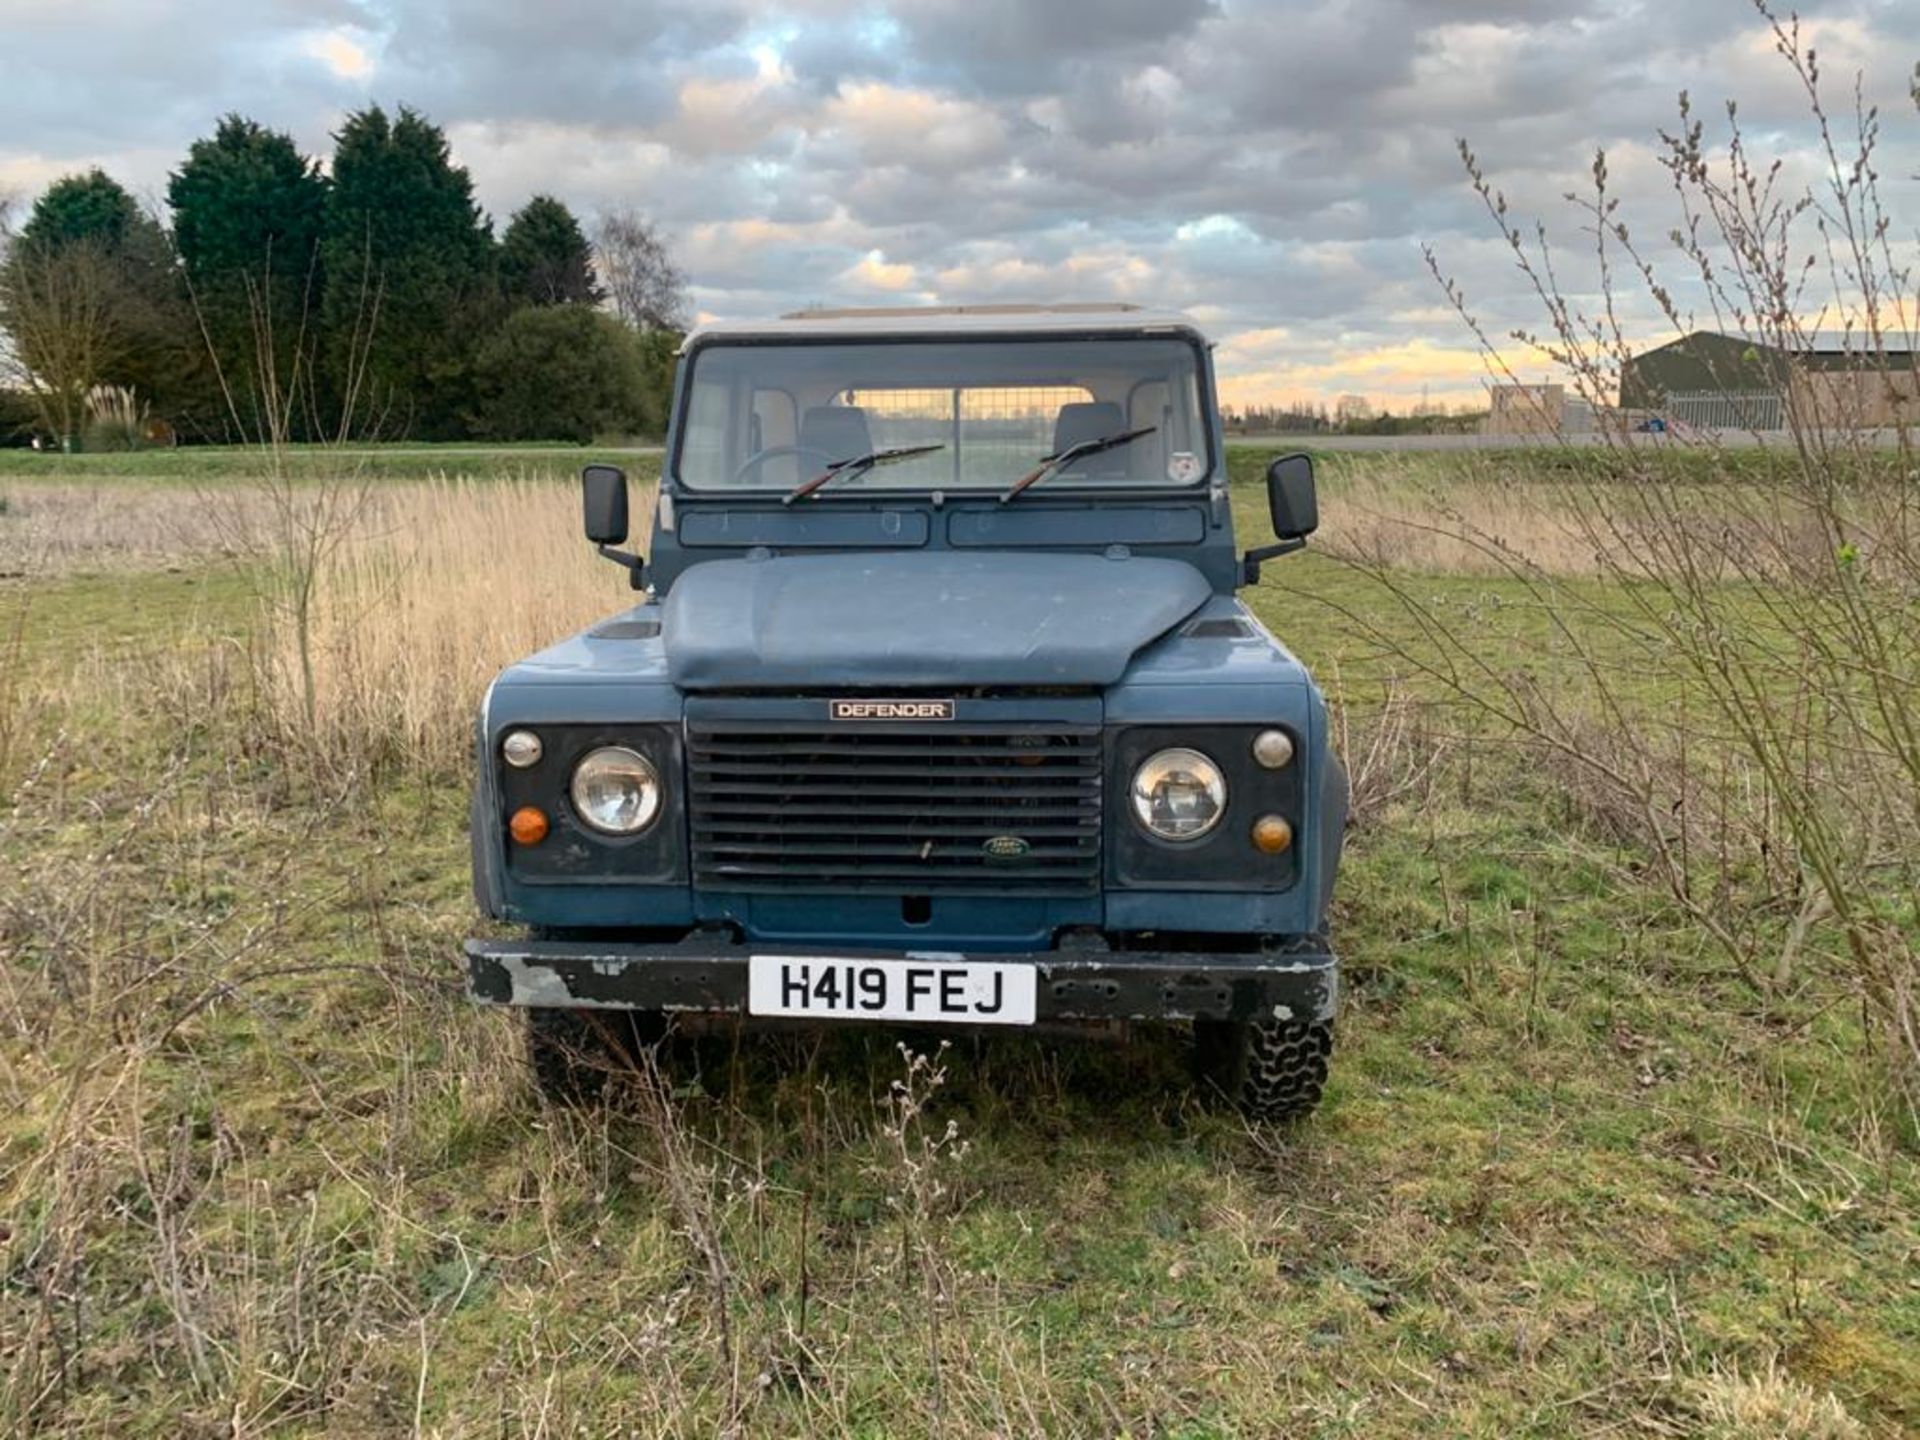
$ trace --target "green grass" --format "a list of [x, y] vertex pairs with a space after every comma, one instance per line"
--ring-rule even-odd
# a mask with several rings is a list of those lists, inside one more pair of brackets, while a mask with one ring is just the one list
[[[1876, 1115], [1854, 1009], [1817, 984], [1765, 1004], [1536, 764], [1482, 736], [1353, 833], [1336, 922], [1350, 983], [1327, 1104], [1310, 1125], [1253, 1133], [1193, 1093], [1177, 1037], [1144, 1033], [1125, 1049], [1021, 1037], [957, 1044], [925, 1113], [896, 1138], [886, 1119], [898, 1037], [876, 1032], [687, 1043], [674, 1054], [675, 1105], [580, 1117], [542, 1111], [519, 1072], [511, 1016], [471, 1010], [457, 993], [457, 942], [469, 931], [463, 777], [317, 775], [258, 731], [242, 665], [247, 608], [229, 578], [193, 573], [65, 580], [34, 593], [25, 626], [34, 669], [0, 827], [0, 1099], [0, 1410], [16, 1433], [403, 1433], [472, 1434], [750, 1434], [1270, 1436], [1706, 1434], [1697, 1399], [1718, 1371], [1782, 1372], [1841, 1401], [1875, 1435], [1920, 1430], [1919, 1174], [1911, 1140]], [[1360, 703], [1402, 667], [1353, 613], [1417, 647], [1376, 580], [1311, 554], [1277, 563], [1249, 599], [1269, 624]], [[1469, 617], [1501, 652], [1549, 655], [1544, 619], [1506, 581], [1420, 576], [1420, 593]]]
[[[335, 447], [291, 446], [286, 451], [288, 472], [297, 477], [337, 477], [345, 474], [385, 480], [423, 479], [455, 473], [485, 478], [549, 472], [567, 475], [593, 459], [612, 458], [634, 472], [655, 473], [659, 462], [652, 446], [638, 450], [625, 442], [614, 446], [521, 445], [445, 446], [404, 444]], [[130, 481], [203, 485], [256, 478], [267, 468], [261, 451], [251, 447], [198, 446], [133, 452], [64, 454], [0, 448], [0, 479], [60, 483]]]

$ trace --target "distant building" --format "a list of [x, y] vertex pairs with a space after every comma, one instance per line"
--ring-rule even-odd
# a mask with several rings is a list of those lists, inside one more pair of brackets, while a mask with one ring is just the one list
[[1860, 334], [1820, 332], [1794, 358], [1795, 409], [1816, 425], [1884, 427], [1920, 423], [1920, 357], [1909, 338], [1883, 339], [1877, 348]]
[[1483, 434], [1512, 436], [1548, 436], [1562, 433], [1565, 428], [1566, 397], [1564, 387], [1557, 384], [1494, 384], [1490, 390], [1490, 409], [1483, 428]]
[[1775, 430], [1785, 428], [1789, 406], [1809, 424], [1869, 427], [1920, 422], [1920, 373], [1913, 348], [1906, 339], [1884, 341], [1879, 353], [1858, 333], [1819, 332], [1790, 347], [1775, 347], [1701, 330], [1628, 359], [1622, 369], [1619, 404], [1626, 414], [1651, 416], [1702, 428]]

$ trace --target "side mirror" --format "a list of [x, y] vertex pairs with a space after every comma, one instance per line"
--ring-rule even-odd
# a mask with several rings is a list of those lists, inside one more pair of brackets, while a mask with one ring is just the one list
[[592, 463], [581, 471], [585, 537], [597, 545], [618, 545], [628, 539], [629, 521], [626, 476], [618, 466]]
[[1313, 533], [1318, 526], [1316, 485], [1311, 457], [1303, 452], [1277, 457], [1268, 467], [1267, 480], [1270, 514], [1274, 532], [1281, 540], [1299, 540]]
[[583, 518], [586, 538], [594, 543], [599, 555], [627, 569], [631, 589], [644, 589], [644, 562], [641, 557], [609, 548], [626, 541], [629, 529], [628, 496], [625, 473], [617, 466], [591, 463], [582, 470]]
[[1304, 453], [1294, 453], [1273, 459], [1266, 472], [1271, 523], [1279, 543], [1249, 550], [1242, 559], [1242, 579], [1245, 584], [1258, 583], [1262, 563], [1303, 549], [1307, 539], [1318, 527], [1317, 494], [1311, 457]]

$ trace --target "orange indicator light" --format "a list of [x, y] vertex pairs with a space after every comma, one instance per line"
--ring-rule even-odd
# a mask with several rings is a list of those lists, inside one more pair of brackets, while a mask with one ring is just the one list
[[1265, 815], [1256, 820], [1252, 828], [1251, 837], [1256, 848], [1266, 854], [1279, 854], [1288, 849], [1292, 843], [1293, 834], [1290, 824], [1282, 817], [1275, 815]]
[[537, 846], [549, 833], [549, 822], [547, 816], [539, 809], [529, 806], [515, 811], [509, 822], [510, 834], [515, 842], [524, 846]]

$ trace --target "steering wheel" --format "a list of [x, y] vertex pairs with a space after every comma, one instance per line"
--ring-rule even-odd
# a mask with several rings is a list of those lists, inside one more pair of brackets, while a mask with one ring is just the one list
[[731, 483], [738, 484], [745, 480], [748, 475], [770, 460], [790, 456], [811, 456], [821, 463], [806, 479], [834, 464], [833, 457], [816, 448], [799, 445], [779, 445], [760, 450], [752, 455], [734, 472]]

